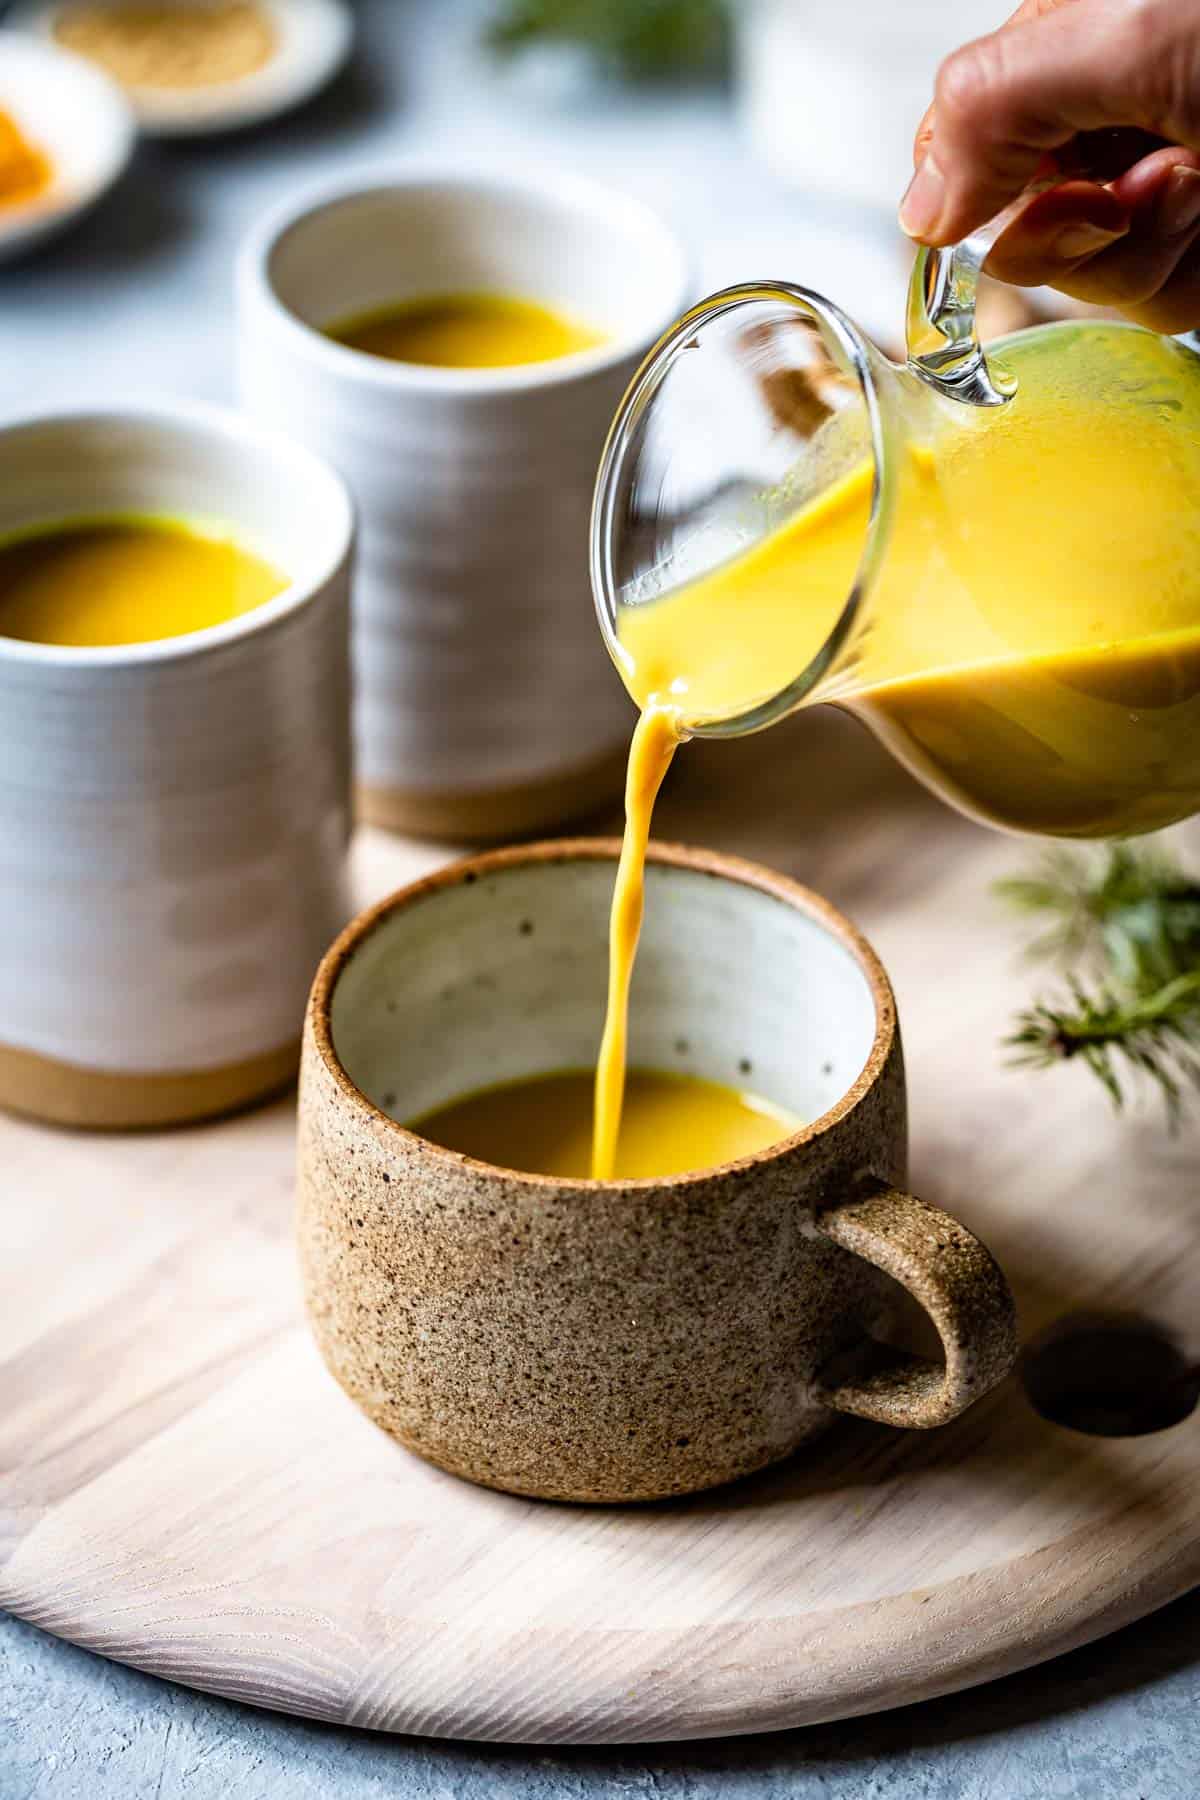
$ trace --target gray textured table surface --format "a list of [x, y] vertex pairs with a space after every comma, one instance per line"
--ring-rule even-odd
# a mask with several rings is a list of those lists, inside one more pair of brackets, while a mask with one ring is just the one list
[[[905, 265], [882, 224], [787, 194], [758, 172], [740, 148], [726, 105], [718, 97], [634, 98], [564, 86], [549, 69], [499, 77], [476, 52], [474, 8], [439, 1], [377, 0], [363, 8], [355, 64], [323, 98], [291, 120], [223, 144], [143, 148], [127, 178], [82, 227], [38, 259], [0, 271], [0, 412], [163, 392], [226, 399], [231, 383], [230, 263], [239, 235], [265, 204], [300, 183], [411, 151], [553, 158], [634, 188], [673, 216], [693, 245], [699, 284], [778, 273], [823, 286], [878, 332], [898, 322]], [[15, 1621], [0, 1619], [0, 1800], [174, 1800], [361, 1800], [389, 1793], [452, 1800], [515, 1796], [654, 1796], [656, 1800], [791, 1796], [971, 1800], [1193, 1800], [1200, 1788], [1200, 1593], [1120, 1635], [1040, 1670], [918, 1709], [768, 1739], [618, 1752], [519, 1751], [375, 1738], [258, 1713], [174, 1688], [58, 1643]]]
[[203, 1697], [109, 1663], [13, 1621], [0, 1624], [0, 1796], [5, 1800], [381, 1800], [384, 1795], [413, 1800], [720, 1800], [1037, 1800], [1193, 1800], [1200, 1789], [1200, 1592], [1138, 1625], [1041, 1669], [918, 1708], [758, 1739], [616, 1750], [528, 1750], [390, 1738], [314, 1725]]

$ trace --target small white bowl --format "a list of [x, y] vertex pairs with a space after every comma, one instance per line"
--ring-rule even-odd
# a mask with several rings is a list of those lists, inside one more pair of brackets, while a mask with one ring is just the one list
[[[257, 0], [261, 10], [269, 19], [275, 34], [275, 48], [262, 68], [235, 80], [187, 89], [131, 88], [124, 89], [144, 134], [158, 137], [199, 136], [237, 130], [266, 121], [301, 104], [321, 89], [345, 63], [353, 41], [353, 19], [345, 0]], [[27, 5], [16, 14], [19, 23], [53, 42], [56, 22], [70, 7], [61, 0], [57, 3]]]
[[73, 221], [111, 187], [127, 166], [136, 137], [133, 115], [118, 86], [83, 58], [15, 31], [0, 31], [0, 107], [12, 116], [24, 135], [53, 162], [51, 186], [28, 202], [0, 206], [0, 261], [20, 254]]

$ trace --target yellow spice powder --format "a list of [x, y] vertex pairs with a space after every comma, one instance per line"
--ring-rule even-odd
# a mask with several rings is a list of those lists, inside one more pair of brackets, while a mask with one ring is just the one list
[[193, 4], [134, 4], [121, 3], [81, 5], [67, 8], [56, 21], [53, 32], [61, 44], [96, 61], [127, 88], [190, 89], [237, 80], [263, 67], [275, 50], [275, 33], [270, 20], [253, 0], [200, 0]]
[[0, 110], [0, 206], [23, 204], [37, 197], [50, 185], [53, 175], [53, 166], [46, 154], [27, 140], [17, 123], [8, 113]]

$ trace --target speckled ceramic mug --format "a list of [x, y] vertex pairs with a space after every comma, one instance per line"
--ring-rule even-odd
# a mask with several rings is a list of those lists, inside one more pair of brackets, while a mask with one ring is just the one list
[[[631, 1062], [753, 1088], [812, 1124], [743, 1161], [668, 1178], [606, 1183], [523, 1175], [451, 1153], [398, 1124], [486, 1084], [592, 1063], [605, 1004], [607, 914], [618, 844], [580, 839], [494, 852], [436, 873], [359, 917], [323, 959], [309, 1004], [301, 1076], [299, 1239], [309, 1315], [328, 1368], [361, 1409], [410, 1449], [458, 1475], [513, 1492], [579, 1501], [627, 1501], [681, 1494], [730, 1480], [789, 1455], [842, 1411], [901, 1426], [935, 1426], [955, 1416], [1006, 1373], [1015, 1354], [1013, 1301], [990, 1253], [954, 1219], [905, 1192], [906, 1104], [900, 1040], [888, 978], [868, 944], [828, 903], [770, 870], [707, 852], [659, 846], [650, 855], [645, 923], [631, 1010]], [[942, 1342], [943, 1359], [930, 1362], [884, 1343], [904, 1290], [928, 1313]]]

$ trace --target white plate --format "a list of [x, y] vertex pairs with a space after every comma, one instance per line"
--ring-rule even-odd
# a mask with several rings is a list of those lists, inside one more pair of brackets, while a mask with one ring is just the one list
[[[321, 89], [344, 64], [353, 40], [353, 20], [345, 0], [257, 0], [261, 9], [269, 18], [275, 30], [275, 48], [263, 68], [235, 80], [189, 89], [141, 88], [125, 90], [143, 133], [151, 136], [180, 137], [222, 133], [261, 123], [302, 103]], [[55, 21], [69, 6], [43, 3], [19, 7], [14, 22], [53, 43]]]
[[11, 115], [28, 140], [47, 154], [54, 168], [50, 187], [31, 201], [0, 206], [0, 261], [21, 254], [77, 217], [114, 183], [129, 161], [136, 133], [132, 112], [120, 89], [90, 63], [71, 53], [13, 31], [0, 31], [0, 107]]

